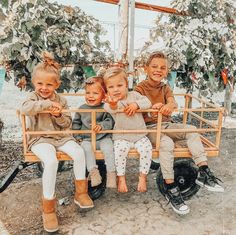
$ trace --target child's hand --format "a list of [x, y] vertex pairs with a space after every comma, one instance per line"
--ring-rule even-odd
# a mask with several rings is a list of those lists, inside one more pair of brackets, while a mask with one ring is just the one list
[[161, 110], [160, 109], [165, 105], [162, 103], [157, 103], [153, 105], [152, 108], [153, 109]]
[[104, 102], [109, 104], [111, 109], [116, 109], [117, 107], [118, 99], [115, 98], [110, 96], [110, 95], [107, 94], [105, 97]]
[[166, 116], [170, 116], [174, 110], [175, 109], [171, 108], [173, 107], [168, 104], [164, 105], [163, 105], [160, 110], [160, 114], [161, 113]]
[[133, 116], [135, 114], [139, 107], [137, 103], [134, 102], [129, 104], [124, 108], [124, 112], [129, 116]]
[[96, 125], [93, 129], [96, 133], [102, 130], [102, 126], [100, 125]]
[[51, 107], [49, 108], [50, 114], [56, 117], [62, 116], [61, 115], [62, 107], [60, 103], [54, 102], [53, 102]]
[[[153, 109], [159, 110], [165, 105], [162, 103], [157, 103], [153, 105], [152, 108]], [[152, 112], [150, 113], [152, 117], [156, 118], [158, 116], [158, 112]]]

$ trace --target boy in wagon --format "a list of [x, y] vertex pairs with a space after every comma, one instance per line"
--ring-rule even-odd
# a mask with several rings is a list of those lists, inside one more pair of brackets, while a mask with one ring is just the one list
[[[174, 141], [186, 139], [187, 141], [187, 145], [193, 157], [193, 159], [199, 168], [196, 182], [199, 186], [204, 187], [209, 191], [218, 192], [222, 192], [224, 191], [223, 187], [218, 184], [218, 180], [210, 170], [208, 166], [206, 153], [202, 144], [198, 133], [184, 133], [178, 132], [176, 133], [166, 133], [161, 135], [160, 146], [160, 163], [161, 169], [165, 183], [166, 193], [166, 198], [170, 203], [175, 212], [179, 214], [186, 214], [190, 212], [189, 208], [185, 203], [181, 195], [180, 190], [174, 180], [174, 169], [173, 171], [174, 157], [173, 153], [174, 147]], [[138, 84], [135, 89], [139, 93], [148, 97], [152, 104], [152, 109], [155, 109], [162, 113], [162, 129], [192, 129], [197, 127], [190, 125], [171, 123], [170, 117], [173, 111], [177, 108], [177, 104], [174, 98], [172, 91], [169, 86], [164, 84], [163, 81], [167, 76], [168, 72], [168, 58], [161, 52], [154, 52], [149, 57], [146, 63], [145, 69], [147, 74], [147, 79]], [[156, 128], [157, 116], [152, 114], [145, 117], [146, 124], [150, 126], [149, 128]], [[154, 145], [156, 142], [156, 134], [151, 132], [148, 137]]]

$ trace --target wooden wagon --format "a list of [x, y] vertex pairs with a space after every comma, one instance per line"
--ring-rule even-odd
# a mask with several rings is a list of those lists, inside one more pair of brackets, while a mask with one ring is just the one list
[[[195, 132], [199, 133], [206, 152], [208, 157], [215, 157], [219, 155], [222, 123], [224, 108], [223, 108], [199, 98], [195, 97], [190, 94], [175, 94], [175, 97], [184, 99], [184, 106], [174, 111], [181, 119], [181, 123], [187, 124], [189, 119], [196, 120], [194, 122], [198, 129], [162, 129], [161, 126], [162, 115], [158, 113], [156, 129], [140, 130], [113, 130], [104, 130], [99, 133], [124, 133], [122, 134], [131, 133], [152, 132], [156, 133], [156, 143], [153, 147], [153, 160], [159, 157], [159, 152], [161, 133], [174, 132], [181, 132], [190, 133]], [[184, 199], [188, 199], [198, 191], [199, 186], [194, 183], [197, 176], [197, 168], [191, 159], [191, 154], [184, 142], [179, 143], [177, 142], [175, 146], [174, 153], [176, 159], [174, 164], [175, 178], [179, 186]], [[14, 178], [19, 171], [33, 164], [38, 163], [40, 169], [43, 170], [43, 167], [38, 158], [33, 153], [28, 150], [27, 136], [30, 135], [58, 134], [62, 131], [31, 131], [27, 129], [26, 122], [27, 117], [23, 114], [20, 114], [22, 127], [23, 141], [24, 160], [16, 163], [16, 164], [12, 169], [3, 179], [0, 186], [0, 192], [4, 191]], [[76, 112], [84, 112], [91, 113], [91, 119], [92, 121], [91, 130], [73, 130], [63, 131], [63, 133], [77, 134], [82, 133], [87, 133], [91, 134], [93, 148], [95, 153], [98, 166], [103, 179], [101, 185], [94, 187], [89, 186], [90, 196], [94, 199], [99, 198], [103, 193], [105, 189], [106, 169], [104, 163], [102, 151], [96, 149], [96, 134], [93, 130], [93, 128], [96, 124], [96, 113], [105, 111], [101, 109], [86, 110], [86, 109], [81, 110], [73, 108], [69, 109], [61, 112], [71, 112], [72, 114]], [[157, 185], [162, 194], [164, 194], [164, 183], [161, 172], [159, 168], [159, 164], [153, 161], [151, 167], [152, 169], [157, 170], [157, 175], [156, 179]], [[60, 162], [59, 167], [65, 161], [72, 160], [69, 156], [62, 152], [57, 152], [57, 157]], [[129, 151], [129, 157], [137, 158], [140, 156], [134, 148]], [[140, 110], [137, 112], [156, 112], [156, 110], [148, 109], [150, 110]], [[209, 119], [209, 114], [214, 114], [214, 120]], [[197, 108], [190, 107], [190, 103], [195, 103]]]

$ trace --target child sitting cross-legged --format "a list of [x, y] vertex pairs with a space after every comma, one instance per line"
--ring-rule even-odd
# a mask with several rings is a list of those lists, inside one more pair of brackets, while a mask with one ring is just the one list
[[[107, 173], [106, 188], [116, 188], [116, 180], [115, 161], [113, 147], [113, 142], [110, 134], [104, 133], [99, 133], [99, 131], [104, 130], [111, 130], [114, 125], [114, 121], [110, 114], [106, 112], [97, 112], [96, 115], [96, 126], [93, 128], [96, 133], [96, 148], [101, 150], [104, 155]], [[103, 79], [100, 77], [91, 77], [86, 80], [85, 85], [85, 99], [86, 103], [80, 106], [79, 109], [103, 109], [104, 104], [103, 101], [105, 94]], [[91, 186], [93, 187], [98, 185], [102, 182], [100, 173], [96, 164], [96, 159], [94, 151], [92, 147], [91, 138], [91, 134], [77, 134], [73, 136], [77, 139], [81, 141], [81, 145], [85, 152], [87, 169], [89, 173], [89, 177], [91, 180]], [[77, 130], [91, 130], [91, 113], [85, 112], [77, 112], [73, 120], [72, 129]]]
[[[114, 130], [145, 130], [146, 126], [142, 114], [142, 113], [135, 112], [139, 109], [145, 109], [150, 108], [151, 104], [147, 97], [141, 95], [134, 91], [128, 93], [128, 82], [126, 73], [123, 69], [114, 67], [107, 70], [104, 75], [104, 81], [107, 93], [104, 108], [107, 111], [111, 113], [115, 121]], [[141, 133], [128, 133], [130, 134], [116, 133], [113, 134], [115, 158], [115, 162], [118, 179], [118, 191], [122, 193], [128, 192], [125, 176], [126, 160], [130, 148], [136, 148], [140, 155], [140, 159], [139, 180], [137, 189], [139, 192], [143, 192], [147, 191], [147, 176], [150, 167], [152, 155], [152, 144], [146, 136], [148, 134], [143, 132]], [[119, 112], [122, 108], [124, 112]]]

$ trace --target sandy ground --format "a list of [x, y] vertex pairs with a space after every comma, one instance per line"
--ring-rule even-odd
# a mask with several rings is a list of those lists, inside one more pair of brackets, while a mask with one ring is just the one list
[[[110, 190], [106, 190], [105, 194], [95, 202], [95, 208], [87, 211], [81, 211], [73, 204], [73, 193], [72, 176], [71, 171], [66, 171], [58, 174], [57, 187], [57, 198], [60, 199], [67, 197], [69, 205], [58, 205], [58, 213], [60, 225], [60, 231], [56, 234], [80, 235], [104, 234], [108, 235], [113, 234], [126, 235], [140, 234], [183, 235], [232, 235], [236, 234], [236, 203], [235, 190], [236, 180], [235, 174], [236, 166], [236, 152], [235, 148], [236, 140], [236, 129], [233, 129], [235, 123], [233, 119], [231, 124], [227, 124], [229, 129], [223, 128], [222, 135], [220, 157], [209, 159], [209, 164], [219, 178], [223, 180], [225, 189], [225, 193], [212, 193], [202, 189], [187, 202], [191, 209], [190, 213], [185, 216], [176, 215], [158, 190], [155, 179], [156, 175], [156, 171], [151, 171], [148, 178], [148, 192], [143, 194], [136, 191], [137, 183], [137, 175], [138, 161], [129, 159], [128, 164], [127, 173], [129, 193], [122, 195]], [[39, 234], [46, 234], [43, 232], [40, 206], [41, 184], [41, 180], [38, 176], [36, 168], [32, 167], [23, 171], [5, 191], [0, 194], [0, 234], [3, 235], [6, 230], [12, 235]], [[0, 97], [0, 118], [6, 123], [3, 132], [3, 143], [1, 147], [0, 160], [1, 173], [9, 170], [11, 166], [5, 162], [10, 158], [22, 159], [21, 138], [21, 131], [19, 122], [16, 116], [15, 111], [25, 97], [26, 93], [20, 92], [10, 84], [5, 84], [4, 89]]]

